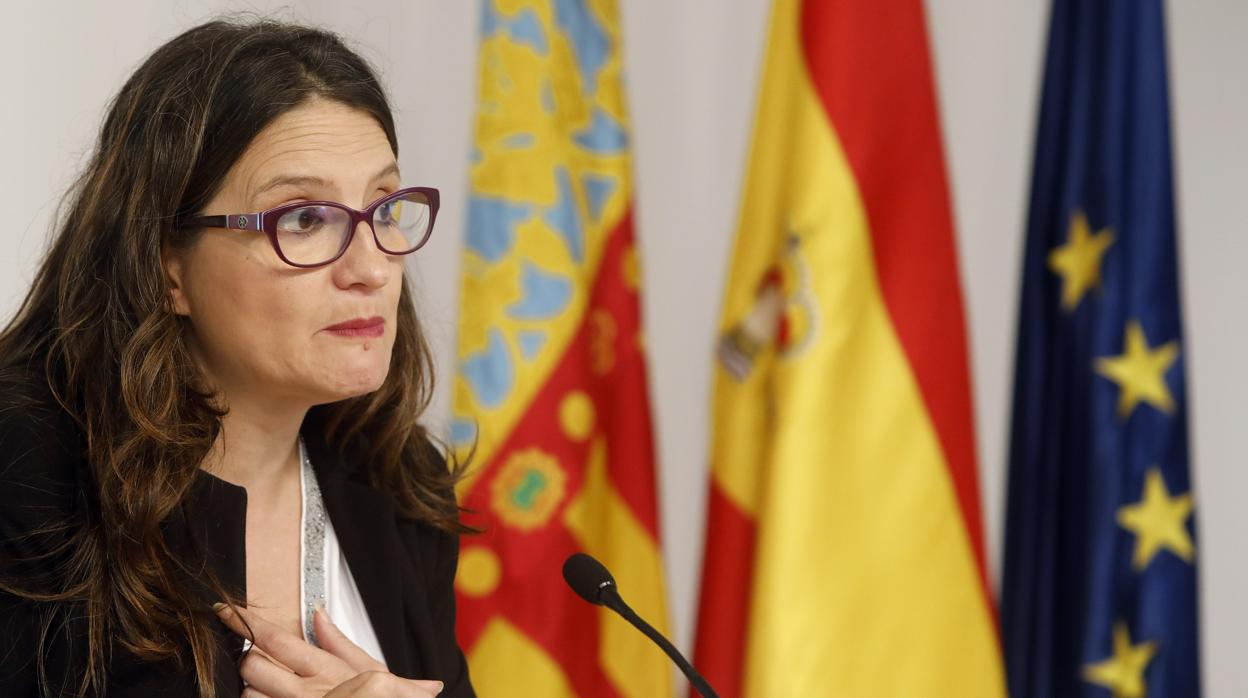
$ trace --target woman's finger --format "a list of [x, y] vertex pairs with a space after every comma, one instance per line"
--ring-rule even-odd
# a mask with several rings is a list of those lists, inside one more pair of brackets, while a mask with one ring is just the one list
[[333, 622], [324, 608], [319, 608], [315, 611], [313, 621], [317, 638], [322, 649], [338, 657], [344, 661], [356, 672], [374, 671], [388, 671], [385, 665], [370, 655], [349, 639]]
[[252, 687], [246, 687], [240, 695], [240, 698], [272, 698], [272, 697], [257, 690]]
[[427, 680], [410, 680], [409, 682], [414, 685], [419, 689], [424, 690], [432, 696], [436, 696], [440, 694], [444, 687], [444, 683], [441, 681]]
[[288, 667], [300, 676], [324, 675], [338, 680], [354, 674], [343, 660], [310, 644], [267, 621], [245, 608], [219, 604], [215, 609], [218, 615], [232, 631], [241, 636], [252, 640], [254, 646], [258, 647], [275, 660]]
[[260, 695], [275, 696], [292, 696], [299, 695], [301, 678], [280, 667], [272, 661], [253, 650], [246, 653], [240, 665], [239, 672], [242, 679]]
[[442, 688], [442, 681], [419, 681], [402, 679], [386, 672], [363, 672], [335, 687], [323, 697], [326, 698], [433, 698], [439, 694]]

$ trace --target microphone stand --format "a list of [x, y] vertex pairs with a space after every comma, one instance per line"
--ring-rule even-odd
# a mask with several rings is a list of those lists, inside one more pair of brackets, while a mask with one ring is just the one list
[[671, 643], [648, 623], [633, 611], [623, 600], [613, 585], [600, 588], [599, 598], [602, 603], [617, 613], [658, 645], [680, 669], [697, 692], [704, 698], [720, 698], [708, 683]]

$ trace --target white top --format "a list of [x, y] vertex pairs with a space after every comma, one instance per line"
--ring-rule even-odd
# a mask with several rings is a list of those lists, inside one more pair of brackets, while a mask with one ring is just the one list
[[[319, 646], [312, 630], [312, 615], [317, 603], [323, 603], [332, 621], [349, 639], [376, 660], [384, 664], [384, 658], [372, 624], [328, 516], [324, 512], [319, 486], [301, 437], [299, 443], [301, 464], [300, 477], [302, 496], [301, 518], [300, 575], [301, 620], [303, 639]], [[244, 651], [250, 648], [251, 643], [244, 638]]]

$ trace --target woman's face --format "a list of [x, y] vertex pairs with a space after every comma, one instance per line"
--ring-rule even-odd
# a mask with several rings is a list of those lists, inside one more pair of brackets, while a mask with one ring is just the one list
[[[249, 395], [263, 403], [277, 400], [315, 405], [376, 391], [387, 375], [394, 340], [404, 258], [383, 254], [377, 247], [368, 224], [360, 223], [347, 251], [332, 264], [307, 270], [282, 263], [263, 232], [205, 229], [185, 252], [165, 251], [176, 313], [187, 317], [192, 329], [191, 346], [201, 367], [230, 403]], [[360, 209], [400, 187], [397, 164], [383, 129], [369, 114], [328, 100], [314, 100], [288, 111], [260, 132], [228, 173], [218, 194], [201, 211], [207, 215], [252, 213], [299, 200], [329, 200]], [[381, 328], [347, 331], [330, 328], [352, 321], [379, 320]]]

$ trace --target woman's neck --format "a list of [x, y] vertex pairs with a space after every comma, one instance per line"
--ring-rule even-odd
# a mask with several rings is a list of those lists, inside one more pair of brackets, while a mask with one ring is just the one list
[[230, 399], [228, 403], [228, 412], [222, 419], [222, 430], [202, 466], [206, 471], [231, 483], [245, 487], [253, 495], [275, 490], [292, 477], [297, 477], [300, 464], [298, 449], [298, 434], [308, 408], [299, 406], [260, 404], [246, 400]]

